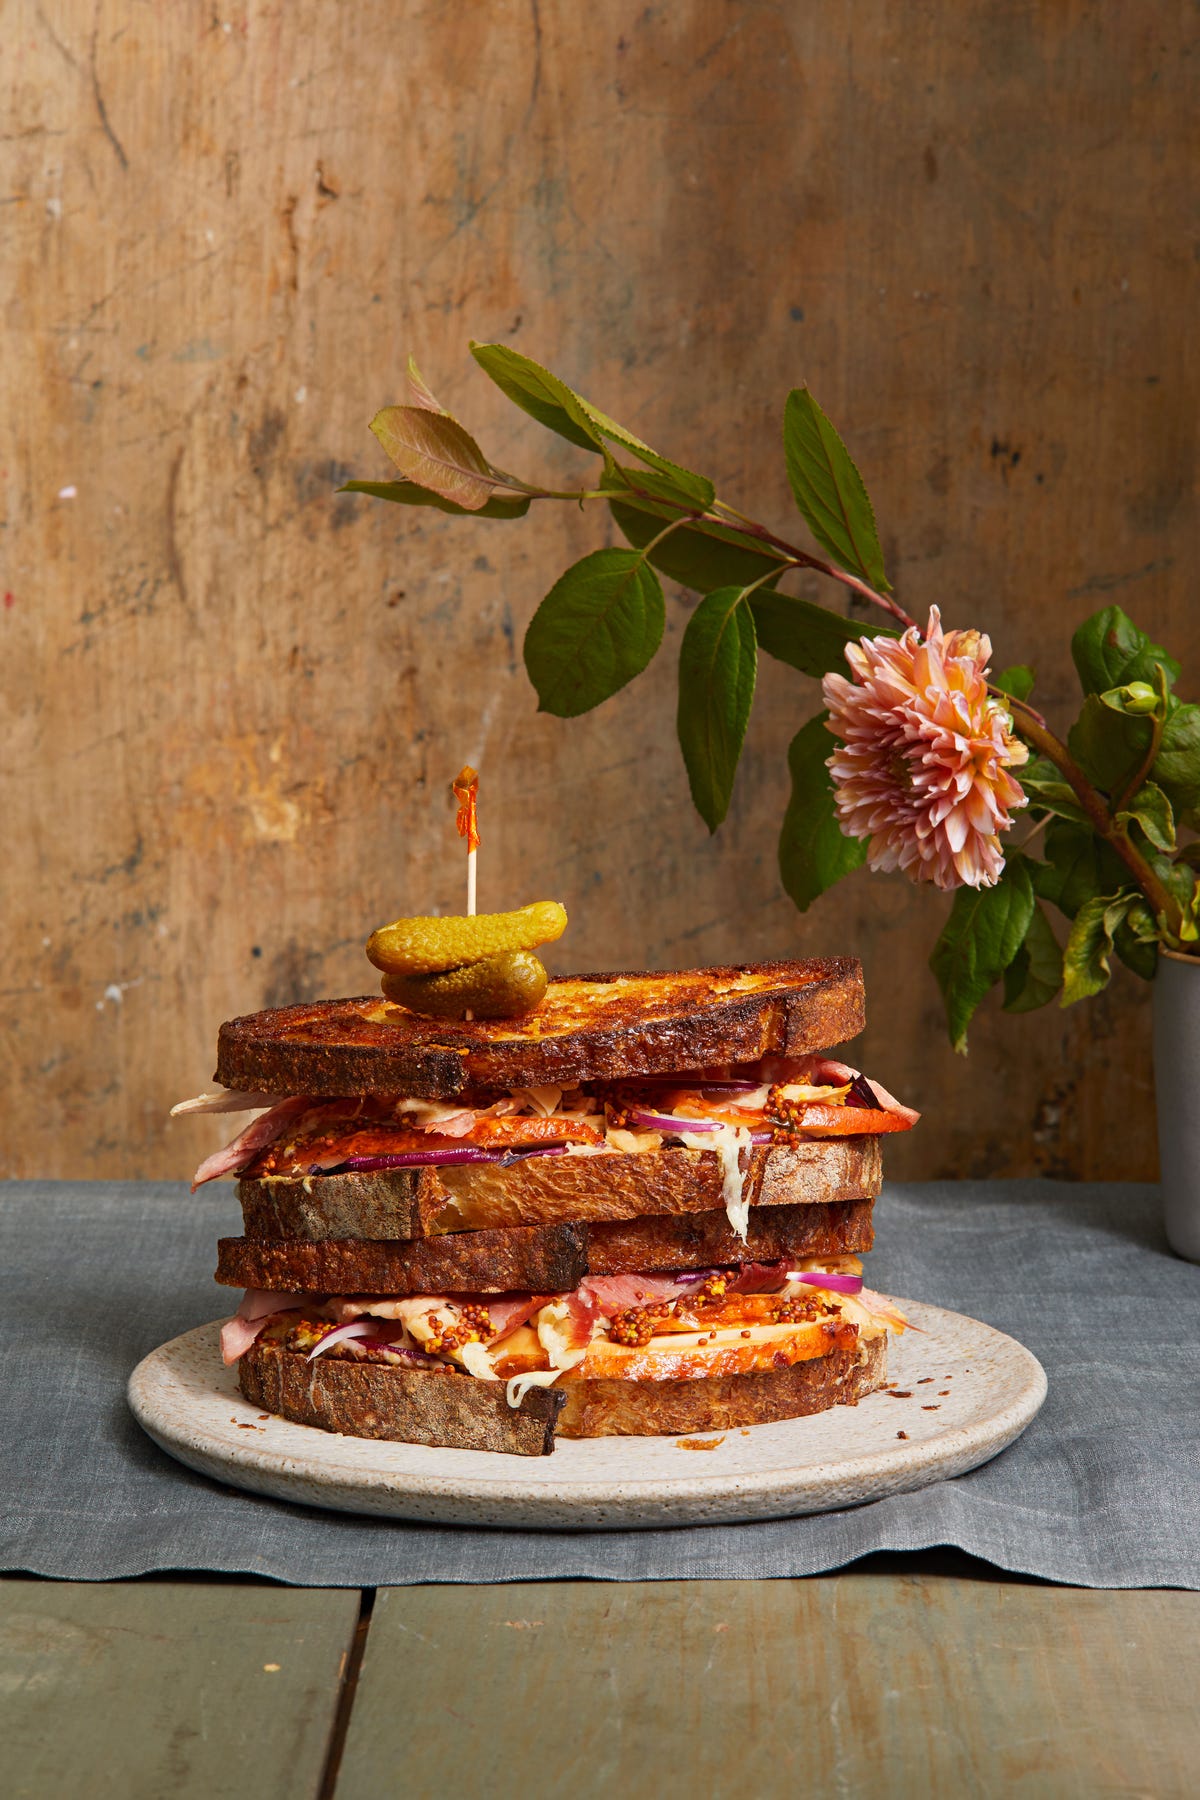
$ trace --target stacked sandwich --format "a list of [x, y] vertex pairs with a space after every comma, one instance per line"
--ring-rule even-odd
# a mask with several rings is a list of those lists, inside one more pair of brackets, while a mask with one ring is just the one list
[[252, 1123], [197, 1171], [196, 1182], [236, 1174], [245, 1235], [220, 1241], [217, 1281], [247, 1290], [221, 1341], [248, 1400], [291, 1420], [346, 1434], [523, 1454], [549, 1453], [557, 1436], [681, 1433], [755, 1425], [851, 1403], [885, 1384], [887, 1333], [904, 1325], [892, 1304], [863, 1285], [860, 1254], [870, 1248], [882, 1133], [909, 1128], [918, 1116], [827, 1051], [863, 1028], [861, 967], [837, 959], [551, 980], [537, 1010], [520, 1019], [428, 1019], [380, 997], [297, 1006], [237, 1019], [221, 1027], [216, 1078], [225, 1090], [184, 1110], [256, 1110]]

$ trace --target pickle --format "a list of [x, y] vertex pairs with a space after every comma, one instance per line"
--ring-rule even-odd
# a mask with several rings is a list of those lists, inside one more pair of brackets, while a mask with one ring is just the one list
[[418, 977], [459, 970], [462, 966], [497, 957], [506, 952], [526, 952], [559, 938], [567, 926], [567, 913], [558, 902], [541, 901], [512, 912], [477, 916], [419, 917], [400, 919], [375, 931], [365, 945], [368, 959], [387, 975]]
[[427, 975], [407, 975], [385, 972], [381, 984], [385, 997], [417, 1014], [444, 1019], [463, 1019], [468, 1011], [477, 1019], [501, 1019], [521, 1017], [536, 1010], [546, 991], [547, 973], [539, 959], [526, 949], [501, 953], [464, 966]]

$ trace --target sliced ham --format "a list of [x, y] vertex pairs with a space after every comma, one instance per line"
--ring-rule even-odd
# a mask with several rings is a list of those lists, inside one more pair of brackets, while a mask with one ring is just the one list
[[548, 1296], [527, 1294], [506, 1294], [497, 1296], [481, 1295], [479, 1301], [487, 1310], [492, 1323], [492, 1332], [488, 1341], [492, 1343], [508, 1334], [526, 1321], [547, 1302]]
[[921, 1117], [920, 1112], [901, 1103], [877, 1082], [868, 1078], [864, 1078], [879, 1104], [887, 1112], [903, 1119], [908, 1126], [915, 1125]]
[[852, 1082], [861, 1077], [883, 1110], [903, 1118], [908, 1126], [914, 1125], [920, 1118], [919, 1112], [901, 1103], [878, 1082], [861, 1075], [861, 1072], [843, 1063], [828, 1059], [815, 1058], [814, 1078], [819, 1081], [843, 1083]]
[[623, 1311], [686, 1295], [694, 1290], [694, 1283], [674, 1277], [646, 1274], [625, 1274], [610, 1276], [586, 1276], [578, 1291], [593, 1297], [602, 1315], [607, 1318]]
[[581, 1358], [592, 1338], [601, 1315], [600, 1303], [595, 1295], [581, 1288], [541, 1309], [537, 1327], [538, 1336], [553, 1366], [560, 1369], [568, 1367]]
[[312, 1100], [307, 1095], [283, 1100], [251, 1122], [232, 1142], [203, 1160], [193, 1178], [191, 1191], [195, 1192], [199, 1186], [226, 1174], [236, 1173], [247, 1165], [258, 1153], [276, 1140], [289, 1122], [313, 1106]]
[[226, 1366], [232, 1365], [251, 1347], [271, 1319], [279, 1314], [300, 1309], [307, 1303], [302, 1295], [250, 1289], [246, 1291], [235, 1315], [222, 1326], [220, 1342], [223, 1360]]
[[404, 1100], [397, 1105], [396, 1112], [417, 1130], [426, 1133], [435, 1132], [446, 1137], [461, 1138], [469, 1136], [478, 1116], [476, 1109], [444, 1103]]

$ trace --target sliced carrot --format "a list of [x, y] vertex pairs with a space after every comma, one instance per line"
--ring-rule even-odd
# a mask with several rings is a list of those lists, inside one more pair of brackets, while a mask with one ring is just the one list
[[912, 1121], [901, 1114], [876, 1109], [816, 1103], [804, 1108], [795, 1128], [805, 1136], [828, 1137], [847, 1135], [874, 1135], [911, 1129]]
[[604, 1135], [583, 1121], [556, 1117], [523, 1117], [511, 1116], [479, 1117], [467, 1137], [461, 1141], [485, 1147], [520, 1146], [560, 1143], [602, 1144]]

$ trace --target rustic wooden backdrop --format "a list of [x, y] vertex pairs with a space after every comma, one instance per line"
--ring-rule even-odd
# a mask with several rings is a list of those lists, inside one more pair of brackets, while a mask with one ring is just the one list
[[730, 823], [712, 840], [691, 810], [673, 733], [674, 657], [688, 603], [672, 594], [668, 640], [652, 671], [597, 713], [572, 724], [537, 716], [519, 655], [525, 621], [565, 561], [604, 540], [603, 518], [544, 508], [522, 523], [460, 522], [334, 494], [341, 479], [387, 472], [365, 423], [398, 390], [406, 352], [507, 466], [577, 479], [589, 463], [508, 407], [466, 355], [469, 336], [514, 343], [764, 518], [793, 521], [778, 441], [783, 394], [806, 378], [858, 454], [879, 511], [891, 570], [907, 606], [991, 631], [1000, 663], [1035, 659], [1049, 713], [1066, 719], [1070, 628], [1096, 606], [1119, 600], [1200, 674], [1200, 620], [1193, 595], [1197, 209], [1196, 9], [1160, 0], [1125, 7], [984, 0], [672, 0], [483, 0], [451, 7], [413, 0], [239, 0], [237, 7], [110, 0], [10, 0], [3, 10], [2, 597], [4, 896], [1, 1171], [14, 1175], [183, 1175], [221, 1126], [166, 1121], [168, 1104], [207, 1083], [218, 1021], [238, 1011], [371, 985], [359, 945], [386, 916], [456, 904], [462, 876], [445, 783], [467, 757], [483, 767], [482, 905], [561, 896], [573, 919], [558, 965], [601, 967], [853, 950], [866, 964], [871, 1021], [863, 1056], [927, 1118], [891, 1155], [895, 1174], [1151, 1175], [1155, 1166], [1146, 990], [1124, 972], [1092, 1007], [1010, 1020], [991, 1005], [973, 1028], [969, 1061], [949, 1053], [926, 960], [945, 900], [863, 872], [801, 919], [782, 894], [774, 865], [789, 736], [817, 704], [811, 683], [767, 663]]

